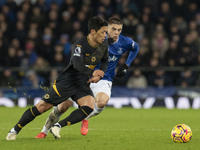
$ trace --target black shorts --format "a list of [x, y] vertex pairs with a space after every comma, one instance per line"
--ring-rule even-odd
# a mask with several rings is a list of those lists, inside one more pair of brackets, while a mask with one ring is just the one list
[[70, 97], [71, 97], [73, 101], [77, 102], [77, 100], [85, 96], [87, 96], [89, 95], [94, 97], [92, 92], [88, 84], [84, 84], [77, 86], [71, 86], [67, 88], [62, 86], [63, 85], [58, 85], [54, 84], [47, 92], [42, 98], [45, 102], [52, 104], [55, 106], [61, 103], [66, 100]]

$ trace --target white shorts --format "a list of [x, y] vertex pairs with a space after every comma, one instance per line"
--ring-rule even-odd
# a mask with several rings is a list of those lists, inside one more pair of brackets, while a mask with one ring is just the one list
[[96, 96], [99, 92], [102, 92], [108, 95], [110, 99], [111, 94], [112, 82], [107, 80], [100, 80], [100, 81], [96, 83], [92, 83], [91, 82], [90, 87], [94, 95], [95, 98]]

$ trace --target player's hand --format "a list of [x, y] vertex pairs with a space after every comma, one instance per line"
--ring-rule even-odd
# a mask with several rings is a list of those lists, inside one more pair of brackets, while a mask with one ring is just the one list
[[119, 68], [116, 74], [117, 77], [122, 77], [126, 75], [128, 67], [125, 63], [124, 65]]
[[101, 70], [96, 70], [93, 72], [93, 76], [100, 76], [102, 79], [104, 75], [104, 72]]
[[96, 83], [102, 78], [99, 76], [94, 76], [90, 78], [87, 83]]

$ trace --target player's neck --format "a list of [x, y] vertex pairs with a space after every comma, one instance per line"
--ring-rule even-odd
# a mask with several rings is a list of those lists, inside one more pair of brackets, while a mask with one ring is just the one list
[[92, 47], [96, 47], [98, 44], [94, 39], [90, 33], [87, 37], [88, 42]]

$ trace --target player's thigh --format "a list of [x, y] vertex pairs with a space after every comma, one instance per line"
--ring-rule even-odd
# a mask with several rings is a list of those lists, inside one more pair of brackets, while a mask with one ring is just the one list
[[92, 108], [94, 108], [95, 99], [94, 98], [93, 93], [88, 84], [82, 84], [84, 85], [80, 85], [76, 90], [76, 92], [71, 98], [72, 100], [76, 102], [79, 106], [88, 106]]

